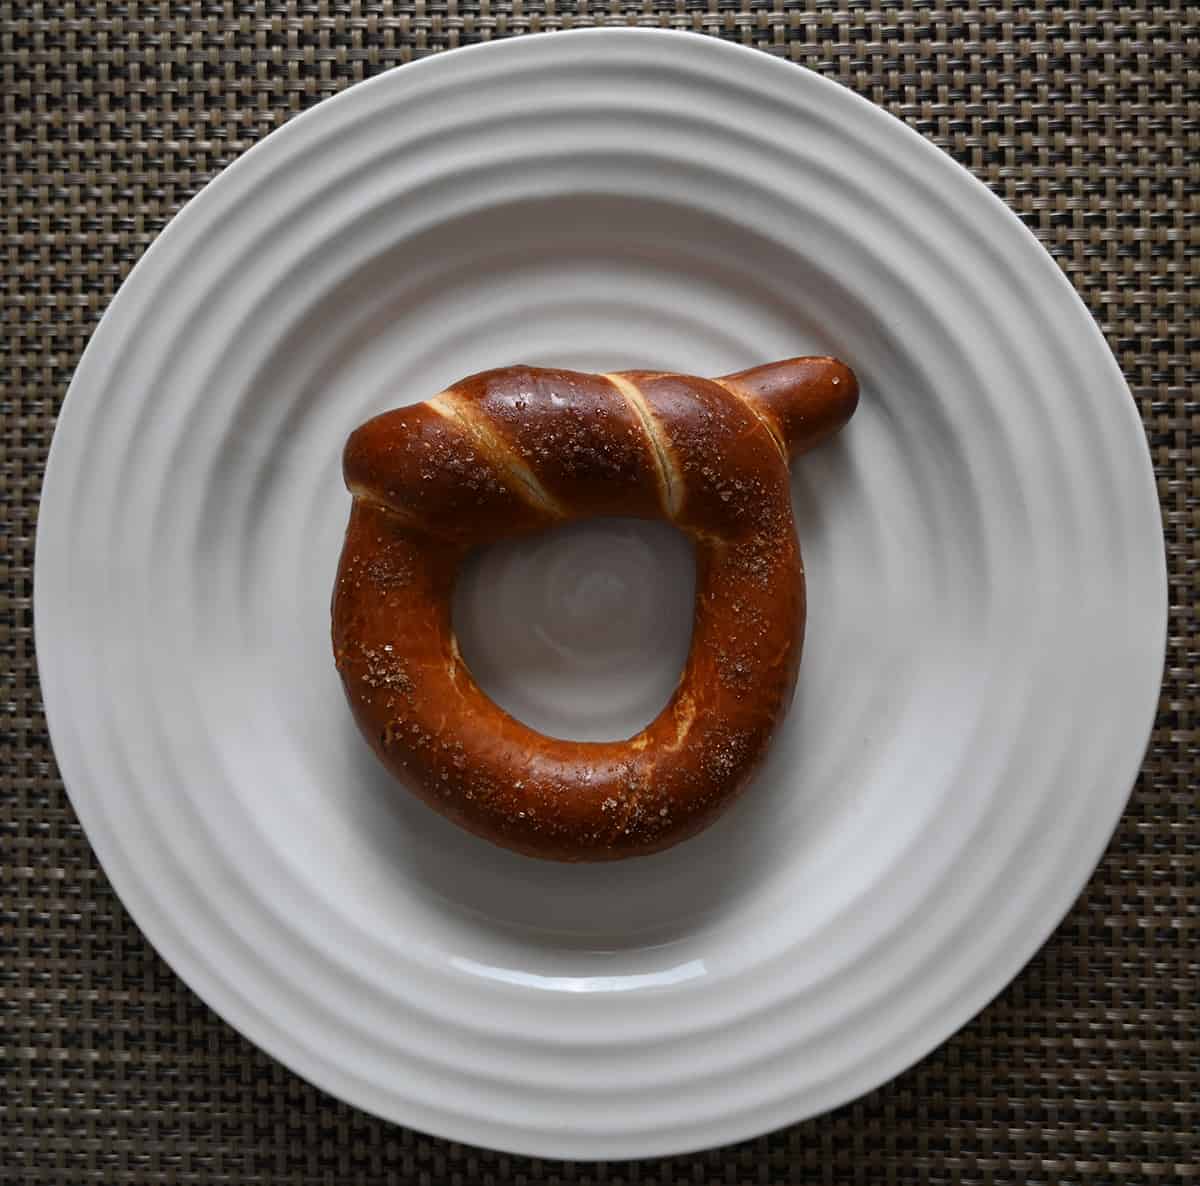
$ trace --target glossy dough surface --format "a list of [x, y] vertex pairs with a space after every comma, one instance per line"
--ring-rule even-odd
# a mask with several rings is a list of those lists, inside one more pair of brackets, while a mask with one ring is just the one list
[[[853, 372], [834, 359], [804, 357], [713, 380], [643, 371], [604, 376], [517, 366], [472, 376], [425, 403], [382, 414], [356, 429], [345, 446], [344, 475], [354, 499], [333, 598], [333, 652], [358, 725], [388, 770], [432, 807], [485, 839], [532, 856], [569, 861], [609, 860], [659, 851], [705, 828], [746, 787], [791, 701], [799, 665], [805, 613], [803, 573], [791, 509], [788, 460], [836, 431], [853, 413], [858, 393]], [[692, 646], [679, 684], [663, 711], [647, 728], [624, 742], [580, 742], [547, 737], [513, 718], [482, 693], [459, 654], [451, 619], [452, 592], [459, 568], [472, 547], [590, 516], [665, 518], [694, 540], [698, 567]]]

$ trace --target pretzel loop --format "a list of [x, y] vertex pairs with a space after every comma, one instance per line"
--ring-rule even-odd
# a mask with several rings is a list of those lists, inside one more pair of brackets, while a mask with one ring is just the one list
[[[556, 860], [608, 860], [662, 850], [707, 826], [746, 787], [792, 698], [800, 656], [805, 612], [803, 573], [792, 517], [787, 461], [844, 425], [856, 406], [858, 390], [853, 372], [834, 359], [806, 357], [715, 379], [645, 372], [600, 375], [517, 367], [474, 375], [425, 403], [379, 415], [352, 433], [344, 454], [344, 474], [354, 498], [333, 599], [333, 650], [358, 727], [390, 771], [431, 806], [473, 833], [520, 852]], [[674, 694], [654, 722], [624, 742], [581, 742], [547, 737], [506, 714], [480, 690], [458, 652], [450, 611], [456, 574], [472, 547], [583, 518], [612, 515], [667, 519], [693, 539], [698, 562], [691, 652]]]

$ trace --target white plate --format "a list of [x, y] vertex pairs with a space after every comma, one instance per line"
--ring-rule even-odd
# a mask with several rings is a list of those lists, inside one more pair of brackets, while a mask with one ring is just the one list
[[[220, 1015], [310, 1081], [370, 1111], [444, 1136], [520, 1152], [584, 1158], [664, 1154], [741, 1138], [823, 1111], [887, 1080], [952, 1033], [1012, 977], [1062, 917], [1097, 861], [1127, 798], [1151, 725], [1165, 646], [1165, 560], [1148, 452], [1128, 389], [1090, 316], [1034, 237], [979, 183], [905, 126], [831, 82], [761, 54], [695, 36], [608, 29], [507, 41], [426, 60], [355, 87], [275, 132], [207, 187], [146, 253], [97, 330], [75, 377], [53, 444], [38, 535], [36, 638], [54, 746], [73, 802], [115, 888], [155, 946]], [[470, 371], [518, 360], [589, 368], [656, 367], [712, 374], [807, 351], [841, 355], [862, 378], [862, 408], [841, 439], [796, 465], [795, 500], [811, 586], [808, 639], [797, 701], [760, 781], [714, 829], [664, 855], [609, 867], [561, 867], [512, 856], [463, 834], [390, 785], [352, 726], [331, 661], [327, 605], [348, 504], [338, 469], [344, 436], [370, 412], [426, 397]], [[581, 736], [616, 736], [647, 721], [665, 699], [687, 643], [688, 550], [665, 529], [616, 522], [497, 551], [475, 566], [457, 605], [469, 654], [494, 694], [537, 726]]]

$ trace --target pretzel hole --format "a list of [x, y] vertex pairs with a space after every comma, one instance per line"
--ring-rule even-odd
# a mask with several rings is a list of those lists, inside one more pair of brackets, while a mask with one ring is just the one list
[[690, 645], [694, 607], [695, 555], [691, 541], [670, 524], [623, 518], [603, 518], [564, 526], [532, 536], [505, 540], [472, 553], [459, 574], [453, 607], [453, 620], [461, 654], [483, 691], [508, 712], [531, 727], [553, 737], [581, 740], [619, 740], [636, 734], [659, 714], [677, 685]]

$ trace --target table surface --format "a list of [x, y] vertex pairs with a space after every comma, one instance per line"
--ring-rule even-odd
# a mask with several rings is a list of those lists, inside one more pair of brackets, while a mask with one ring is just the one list
[[[1195, 365], [1200, 354], [1200, 4], [1133, 7], [1101, 2], [948, 5], [929, 0], [450, 0], [318, 0], [270, 4], [0, 3], [3, 133], [0, 196], [5, 255], [0, 280], [0, 501], [4, 504], [0, 628], [5, 723], [0, 746], [0, 1183], [219, 1183], [723, 1183], [1200, 1183], [1200, 406]], [[42, 716], [32, 637], [32, 560], [39, 487], [57, 410], [87, 337], [130, 267], [178, 207], [241, 151], [295, 113], [365, 76], [457, 45], [540, 30], [625, 23], [695, 30], [760, 47], [842, 82], [915, 126], [1003, 196], [1052, 253], [1105, 331], [1138, 401], [1157, 473], [1170, 566], [1169, 652], [1157, 725], [1129, 807], [1101, 865], [1058, 932], [1002, 996], [954, 1038], [894, 1082], [831, 1114], [736, 1146], [673, 1159], [607, 1164], [524, 1159], [434, 1139], [369, 1117], [307, 1085], [233, 1032], [174, 976], [130, 921], [99, 868], [62, 789]]]

